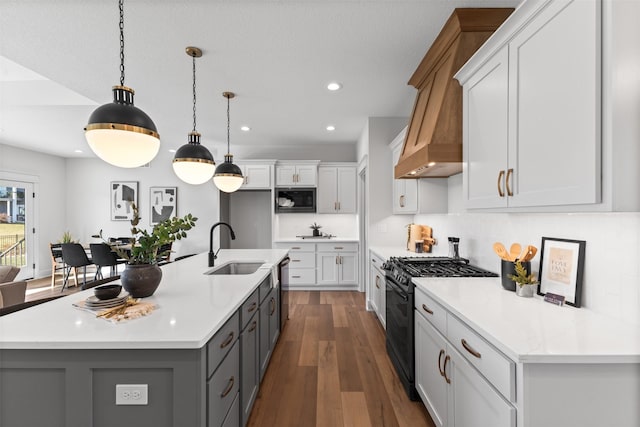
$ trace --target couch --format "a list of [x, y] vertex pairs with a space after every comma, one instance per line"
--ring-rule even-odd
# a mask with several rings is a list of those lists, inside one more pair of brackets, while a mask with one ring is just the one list
[[22, 303], [24, 303], [25, 299], [27, 283], [26, 281], [13, 281], [19, 272], [19, 267], [0, 265], [0, 308]]

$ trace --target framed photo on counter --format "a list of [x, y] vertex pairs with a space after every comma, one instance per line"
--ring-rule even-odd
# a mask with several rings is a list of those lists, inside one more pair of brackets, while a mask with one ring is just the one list
[[540, 263], [538, 294], [543, 296], [548, 293], [564, 296], [566, 304], [576, 307], [580, 307], [581, 303], [582, 282], [583, 276], [586, 241], [572, 240], [546, 237], [542, 237]]

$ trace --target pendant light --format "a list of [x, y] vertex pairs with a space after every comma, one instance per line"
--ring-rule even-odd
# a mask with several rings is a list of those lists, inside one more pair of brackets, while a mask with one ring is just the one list
[[126, 168], [138, 167], [150, 162], [158, 153], [160, 144], [159, 135], [155, 125], [149, 116], [141, 110], [134, 106], [134, 90], [124, 85], [124, 17], [123, 0], [119, 0], [120, 19], [119, 23], [120, 35], [120, 85], [113, 86], [113, 102], [99, 107], [92, 113], [85, 129], [85, 136], [92, 151], [101, 159], [115, 166]]
[[240, 188], [244, 180], [242, 172], [238, 166], [233, 163], [233, 156], [230, 152], [230, 124], [229, 103], [231, 98], [235, 97], [235, 94], [231, 92], [223, 92], [223, 96], [227, 99], [227, 152], [224, 163], [217, 166], [213, 179], [215, 184], [219, 190], [229, 193], [234, 192]]
[[208, 149], [200, 144], [200, 138], [201, 134], [196, 131], [196, 73], [195, 58], [202, 56], [202, 51], [196, 47], [186, 47], [186, 54], [192, 57], [193, 65], [193, 130], [188, 135], [188, 143], [182, 146], [177, 150], [173, 160], [173, 169], [176, 175], [183, 181], [189, 184], [197, 185], [205, 183], [211, 179], [215, 170], [215, 164], [213, 156]]

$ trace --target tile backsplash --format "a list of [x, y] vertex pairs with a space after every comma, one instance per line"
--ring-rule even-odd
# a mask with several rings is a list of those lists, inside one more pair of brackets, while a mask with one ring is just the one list
[[[476, 265], [500, 273], [500, 259], [493, 253], [492, 246], [495, 241], [503, 242], [508, 248], [511, 243], [532, 244], [540, 249], [542, 236], [586, 241], [585, 263], [582, 296], [583, 306], [609, 316], [640, 324], [640, 212], [626, 213], [555, 213], [551, 214], [469, 213], [415, 215], [414, 222], [431, 226], [439, 244], [433, 248], [433, 255], [444, 255], [448, 253], [447, 236], [461, 237], [460, 248], [461, 256], [468, 258]], [[538, 273], [540, 257], [538, 253], [532, 263], [532, 270]]]

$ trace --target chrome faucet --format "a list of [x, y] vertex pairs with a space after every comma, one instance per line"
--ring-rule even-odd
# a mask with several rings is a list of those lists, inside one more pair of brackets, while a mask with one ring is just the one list
[[208, 266], [213, 268], [214, 262], [217, 257], [217, 253], [219, 252], [220, 248], [214, 254], [213, 249], [213, 233], [215, 228], [221, 225], [224, 225], [229, 228], [231, 239], [235, 241], [235, 234], [232, 228], [228, 223], [224, 222], [217, 222], [211, 227], [210, 232], [210, 246]]

